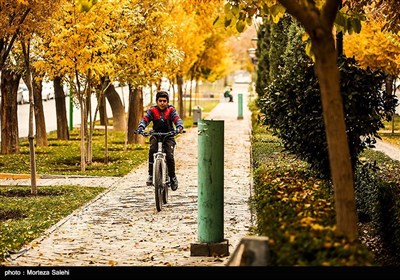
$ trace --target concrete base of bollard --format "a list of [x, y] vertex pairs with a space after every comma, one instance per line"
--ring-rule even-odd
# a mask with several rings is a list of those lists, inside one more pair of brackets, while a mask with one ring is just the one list
[[228, 240], [224, 240], [224, 241], [217, 243], [192, 243], [191, 246], [190, 250], [191, 256], [229, 256], [229, 244]]
[[270, 263], [270, 250], [268, 245], [269, 237], [257, 236], [249, 236], [241, 239], [239, 244], [230, 258], [226, 266], [268, 266]]

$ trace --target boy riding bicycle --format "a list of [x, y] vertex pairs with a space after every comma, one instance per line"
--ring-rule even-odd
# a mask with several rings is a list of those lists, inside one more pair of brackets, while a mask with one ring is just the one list
[[[174, 106], [169, 104], [169, 94], [165, 91], [159, 91], [156, 95], [156, 101], [157, 105], [149, 108], [140, 122], [136, 131], [140, 134], [152, 121], [153, 123], [153, 130], [157, 132], [168, 132], [174, 130], [174, 125], [177, 133], [181, 133], [184, 129], [182, 120], [176, 110]], [[178, 181], [175, 172], [175, 168], [174, 151], [176, 144], [174, 136], [170, 136], [165, 139], [164, 145], [165, 149], [168, 168], [168, 172], [171, 182], [171, 188], [174, 192], [178, 187]], [[147, 180], [147, 185], [151, 185], [153, 180], [153, 156], [156, 151], [157, 153], [157, 138], [152, 136], [150, 139], [150, 144], [148, 162], [148, 170], [149, 176]]]

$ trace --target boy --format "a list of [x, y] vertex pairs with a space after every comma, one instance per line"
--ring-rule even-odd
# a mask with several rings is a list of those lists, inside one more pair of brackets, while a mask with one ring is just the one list
[[[143, 118], [139, 123], [137, 130], [136, 130], [138, 134], [142, 133], [144, 129], [148, 126], [150, 122], [153, 122], [153, 130], [157, 132], [168, 132], [174, 130], [174, 125], [177, 133], [181, 133], [184, 129], [182, 120], [176, 110], [175, 107], [169, 104], [169, 94], [165, 91], [159, 91], [156, 95], [156, 106], [152, 106], [148, 109]], [[171, 182], [171, 188], [174, 192], [178, 187], [178, 181], [175, 172], [174, 149], [176, 145], [175, 138], [174, 136], [170, 136], [165, 139], [164, 144], [169, 175]], [[152, 136], [150, 139], [150, 145], [148, 161], [148, 171], [149, 175], [146, 184], [151, 186], [153, 178], [153, 156], [156, 151], [157, 153], [157, 138]]]

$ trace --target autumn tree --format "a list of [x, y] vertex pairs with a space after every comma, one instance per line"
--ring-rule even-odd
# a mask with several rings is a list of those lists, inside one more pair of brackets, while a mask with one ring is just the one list
[[[33, 90], [32, 75], [30, 61], [30, 41], [34, 38], [35, 32], [39, 28], [41, 23], [46, 21], [51, 15], [53, 11], [59, 3], [59, 1], [34, 0], [22, 1], [17, 1], [11, 2], [0, 1], [0, 11], [1, 15], [0, 24], [0, 51], [1, 55], [0, 64], [0, 70], [2, 73], [2, 83], [6, 81], [3, 78], [3, 73], [9, 71], [3, 67], [8, 63], [7, 68], [17, 61], [8, 57], [14, 51], [16, 39], [20, 42], [25, 70], [24, 74], [30, 96], [29, 131], [28, 137], [29, 141], [30, 157], [32, 194], [36, 194], [36, 163], [33, 126], [34, 116]], [[1, 126], [2, 124], [2, 153], [18, 152], [18, 121], [16, 117], [16, 111], [17, 105], [12, 90], [11, 94], [2, 96], [2, 111]], [[18, 77], [18, 75], [12, 75], [12, 77]], [[19, 83], [19, 79], [15, 79]], [[5, 77], [9, 76], [6, 73]], [[8, 132], [8, 128], [11, 128]]]
[[[49, 16], [49, 10], [44, 9], [43, 5], [46, 1], [30, 0], [32, 1], [0, 1], [0, 71], [1, 75], [2, 98], [1, 109], [2, 113], [1, 125], [2, 129], [1, 140], [1, 153], [6, 154], [19, 152], [19, 143], [17, 109], [16, 96], [20, 80], [24, 73], [24, 58], [21, 51], [20, 44], [15, 44], [20, 41], [24, 44], [38, 27], [38, 22], [43, 21]], [[54, 2], [49, 4], [50, 9]], [[16, 47], [20, 49], [16, 52]], [[25, 56], [25, 61], [29, 60]], [[54, 1], [55, 4], [59, 1]], [[12, 55], [12, 60], [9, 56]]]
[[[45, 68], [47, 64], [53, 63], [51, 67], [46, 68], [46, 72], [52, 80], [57, 77], [62, 77], [69, 82], [69, 85], [74, 87], [73, 93], [75, 102], [79, 107], [81, 111], [81, 128], [80, 132], [81, 140], [81, 169], [83, 172], [86, 168], [86, 162], [91, 163], [92, 156], [91, 149], [91, 136], [93, 124], [91, 105], [91, 98], [96, 86], [101, 83], [101, 78], [112, 72], [114, 63], [113, 54], [109, 45], [108, 37], [109, 33], [108, 25], [112, 25], [113, 14], [119, 14], [118, 6], [113, 6], [114, 1], [102, 1], [96, 4], [96, 1], [67, 1], [62, 7], [59, 13], [54, 16], [50, 24], [52, 32], [51, 36], [46, 43], [48, 47], [44, 56], [44, 60], [37, 64], [37, 67]], [[53, 57], [50, 59], [45, 59], [49, 57]]]
[[121, 42], [120, 44], [116, 44], [114, 50], [116, 54], [115, 69], [115, 74], [112, 79], [122, 85], [128, 85], [129, 89], [129, 93], [127, 131], [127, 143], [138, 143], [144, 139], [134, 133], [139, 122], [143, 115], [143, 96], [142, 89], [151, 85], [163, 77], [163, 71], [168, 64], [174, 65], [179, 60], [181, 55], [176, 49], [172, 39], [174, 35], [174, 28], [169, 22], [170, 15], [167, 13], [166, 8], [167, 1], [162, 0], [154, 1], [126, 1], [121, 3], [121, 15], [119, 20], [114, 23], [114, 28], [119, 31], [114, 34], [115, 41]]
[[54, 27], [54, 23], [60, 16], [61, 11], [57, 13], [54, 13], [51, 19], [43, 23], [43, 27], [37, 32], [35, 40], [32, 42], [33, 46], [33, 56], [35, 59], [32, 63], [32, 65], [40, 76], [48, 82], [53, 83], [55, 99], [57, 126], [57, 139], [62, 140], [69, 140], [69, 131], [65, 99], [66, 93], [63, 89], [69, 89], [67, 80], [63, 75], [64, 71], [59, 68], [66, 66], [60, 62], [58, 54], [51, 51], [58, 48], [62, 41], [58, 41], [58, 39], [63, 40], [56, 35], [63, 36], [58, 33], [58, 29]]

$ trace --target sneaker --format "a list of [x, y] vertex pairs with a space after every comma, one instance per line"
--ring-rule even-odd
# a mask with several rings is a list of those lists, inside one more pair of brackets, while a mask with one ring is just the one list
[[178, 182], [177, 177], [173, 177], [172, 179], [171, 177], [171, 187], [172, 191], [176, 191], [178, 187]]
[[149, 175], [149, 176], [146, 182], [147, 186], [153, 185], [153, 176]]

